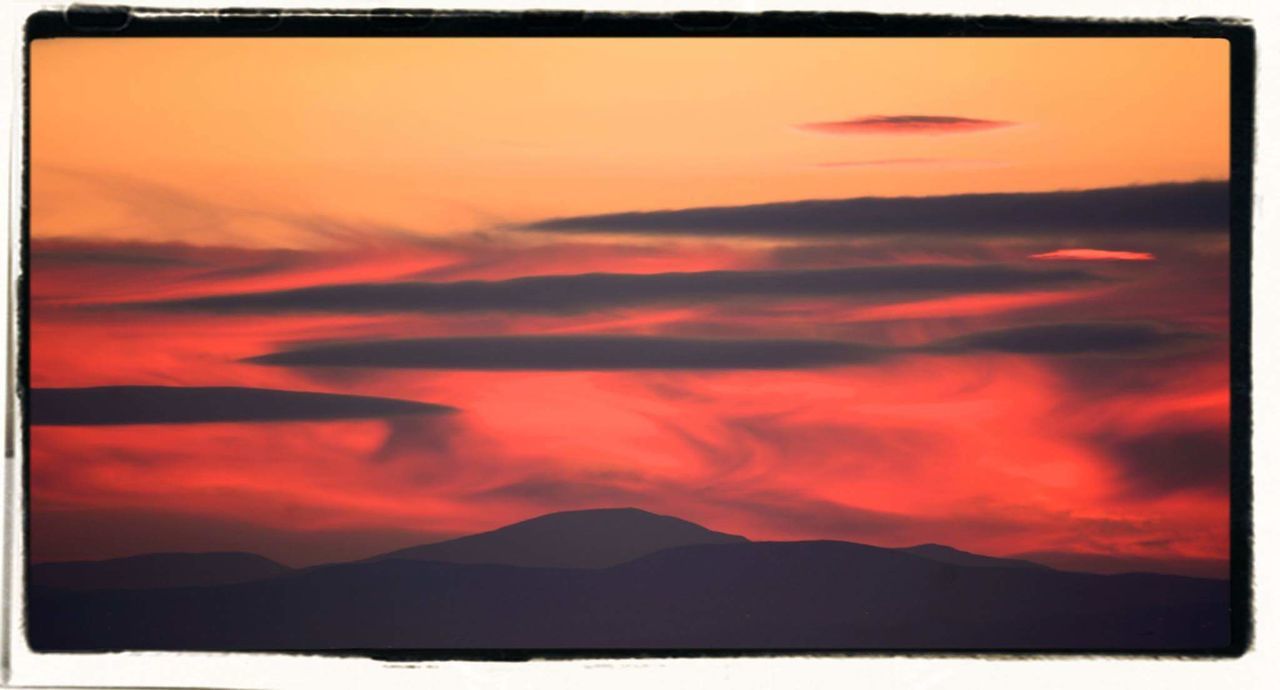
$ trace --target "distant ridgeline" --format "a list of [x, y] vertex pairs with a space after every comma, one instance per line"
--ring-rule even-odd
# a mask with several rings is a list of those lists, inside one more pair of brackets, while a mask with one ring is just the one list
[[977, 555], [933, 544], [895, 550], [839, 541], [758, 542], [632, 508], [555, 513], [468, 537], [396, 551], [364, 561], [291, 569], [250, 553], [160, 554], [93, 562], [39, 564], [29, 568], [29, 642], [36, 651], [131, 650], [499, 650], [503, 649], [986, 650], [1204, 650], [1225, 647], [1229, 640], [1229, 587], [1227, 581], [1154, 574], [1102, 575], [1059, 571], [1036, 563]]

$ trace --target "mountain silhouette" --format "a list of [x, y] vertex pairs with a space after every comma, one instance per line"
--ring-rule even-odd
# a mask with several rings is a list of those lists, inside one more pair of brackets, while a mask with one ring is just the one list
[[204, 553], [158, 553], [98, 561], [54, 562], [33, 565], [30, 569], [31, 585], [76, 590], [89, 589], [141, 589], [228, 584], [262, 579], [290, 571], [287, 567], [258, 555], [239, 552], [208, 552]]
[[1050, 569], [1049, 566], [1025, 560], [993, 557], [971, 553], [940, 544], [927, 543], [909, 547], [905, 547], [898, 550], [940, 562], [975, 567], [1009, 567]]
[[745, 537], [713, 531], [691, 522], [634, 508], [614, 508], [557, 512], [527, 520], [491, 531], [446, 541], [398, 550], [369, 560], [401, 559], [460, 563], [569, 568], [601, 568], [621, 564], [663, 549], [681, 546], [740, 542], [747, 541]]
[[[1199, 651], [1224, 648], [1230, 642], [1228, 581], [1153, 574], [1105, 575], [1070, 572], [957, 551], [934, 544], [899, 550], [838, 541], [754, 542], [705, 530], [691, 523], [634, 509], [556, 513], [469, 538], [406, 550], [420, 556], [436, 546], [445, 555], [480, 559], [523, 558], [537, 566], [452, 562], [388, 556], [370, 560], [312, 567], [236, 584], [138, 589], [71, 590], [33, 584], [28, 595], [29, 644], [38, 651], [174, 650], [683, 650], [1126, 650]], [[713, 538], [721, 542], [662, 547], [623, 563], [599, 565], [656, 546], [659, 538]], [[630, 534], [637, 542], [605, 549], [602, 541], [625, 541]], [[574, 544], [589, 549], [590, 556], [572, 557]], [[576, 567], [548, 567], [553, 558]]]

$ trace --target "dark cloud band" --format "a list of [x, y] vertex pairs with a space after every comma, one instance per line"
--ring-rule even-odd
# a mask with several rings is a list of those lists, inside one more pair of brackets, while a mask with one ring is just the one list
[[622, 213], [549, 219], [524, 226], [528, 230], [574, 233], [630, 233], [656, 235], [733, 236], [781, 238], [807, 237], [881, 237], [899, 235], [1038, 237], [1084, 234], [1109, 234], [1117, 231], [1195, 233], [1227, 231], [1229, 216], [1228, 183], [1211, 181], [1054, 192], [985, 194], [921, 197], [870, 197]]
[[1176, 428], [1160, 429], [1138, 437], [1116, 437], [1099, 439], [1118, 472], [1128, 497], [1155, 498], [1182, 491], [1196, 491], [1224, 495], [1229, 491], [1230, 445], [1229, 431], [1225, 428]]
[[1136, 323], [1069, 323], [1041, 325], [979, 332], [927, 345], [918, 349], [924, 352], [943, 354], [985, 351], [1015, 354], [1051, 355], [1071, 355], [1146, 354], [1184, 344], [1197, 338], [1194, 334], [1175, 332], [1152, 324]]
[[442, 405], [387, 398], [266, 389], [230, 387], [107, 386], [88, 388], [37, 388], [30, 391], [28, 414], [33, 425], [65, 426], [72, 425], [115, 425], [293, 421], [349, 419], [378, 419], [409, 415], [428, 415], [455, 412], [454, 408]]
[[490, 337], [455, 337], [330, 344], [298, 348], [253, 358], [247, 361], [263, 364], [302, 367], [358, 367], [485, 370], [667, 370], [794, 369], [844, 365], [874, 360], [883, 354], [878, 348], [842, 342], [815, 340], [727, 340], [634, 336], [498, 336]]
[[950, 134], [982, 131], [1013, 126], [1012, 122], [954, 116], [924, 115], [878, 115], [839, 121], [814, 122], [797, 126], [803, 130], [835, 135], [850, 134]]
[[138, 308], [217, 313], [277, 313], [298, 311], [356, 313], [500, 311], [522, 313], [567, 313], [661, 303], [695, 304], [750, 297], [755, 299], [803, 297], [862, 298], [900, 294], [996, 292], [1055, 287], [1096, 280], [1095, 275], [1079, 270], [1035, 270], [996, 265], [896, 265], [810, 270], [718, 271], [648, 274], [601, 273], [553, 276], [536, 276], [497, 281], [375, 283], [322, 286], [278, 291], [225, 295], [129, 305]]
[[712, 339], [614, 335], [546, 336], [517, 335], [410, 339], [312, 345], [259, 356], [246, 360], [260, 364], [299, 367], [350, 367], [398, 369], [595, 371], [620, 370], [763, 370], [814, 368], [871, 363], [893, 355], [918, 353], [942, 355], [981, 352], [1048, 355], [1104, 355], [1153, 353], [1192, 337], [1142, 324], [1084, 324], [1051, 325], [983, 332], [921, 346], [897, 348], [827, 340], [779, 339]]

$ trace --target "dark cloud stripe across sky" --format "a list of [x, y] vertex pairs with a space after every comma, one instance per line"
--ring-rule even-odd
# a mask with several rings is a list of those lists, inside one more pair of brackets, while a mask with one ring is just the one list
[[236, 387], [105, 386], [88, 388], [34, 388], [30, 393], [28, 412], [32, 425], [62, 426], [83, 425], [89, 426], [114, 425], [294, 421], [353, 419], [378, 419], [409, 415], [433, 415], [455, 412], [455, 407], [398, 399], [338, 394]]
[[1093, 274], [1079, 270], [1036, 270], [997, 265], [962, 266], [932, 265], [896, 265], [808, 270], [718, 271], [648, 274], [602, 273], [538, 276], [495, 281], [369, 283], [321, 286], [266, 292], [232, 294], [125, 305], [150, 309], [220, 313], [329, 312], [379, 313], [500, 311], [526, 313], [567, 313], [658, 303], [692, 304], [741, 298], [844, 297], [864, 298], [907, 293], [984, 293], [1060, 287], [1099, 279]]
[[875, 115], [839, 121], [814, 122], [797, 125], [799, 129], [827, 134], [841, 135], [856, 134], [926, 134], [931, 135], [976, 132], [1013, 126], [1014, 122], [944, 115]]
[[669, 370], [790, 369], [834, 366], [874, 360], [882, 355], [879, 348], [835, 341], [778, 339], [720, 340], [641, 336], [514, 336], [453, 337], [344, 343], [307, 346], [252, 358], [248, 361], [264, 364], [309, 367], [361, 367], [427, 369], [507, 370]]
[[1014, 354], [1068, 355], [1133, 353], [1152, 354], [1162, 349], [1178, 346], [1199, 337], [1193, 334], [1172, 331], [1152, 324], [1136, 323], [1074, 323], [1038, 325], [978, 332], [924, 346], [921, 351], [941, 354], [975, 352], [1002, 352]]
[[827, 340], [793, 339], [719, 339], [602, 335], [548, 336], [514, 335], [407, 339], [306, 345], [247, 359], [258, 364], [300, 367], [349, 367], [393, 369], [599, 371], [614, 370], [753, 370], [806, 369], [872, 363], [889, 356], [914, 353], [944, 355], [983, 352], [1046, 355], [1097, 355], [1150, 354], [1185, 341], [1189, 336], [1145, 324], [1095, 324], [1088, 323], [1041, 326], [982, 332], [925, 346], [900, 348]]
[[1225, 232], [1229, 219], [1228, 182], [1203, 181], [1069, 191], [982, 194], [918, 197], [863, 197], [618, 213], [546, 219], [523, 226], [527, 230], [573, 233], [630, 233], [655, 235], [732, 236], [782, 238], [806, 237], [873, 237], [909, 234], [945, 236], [1045, 237], [1084, 234], [1110, 236], [1117, 231], [1180, 233]]

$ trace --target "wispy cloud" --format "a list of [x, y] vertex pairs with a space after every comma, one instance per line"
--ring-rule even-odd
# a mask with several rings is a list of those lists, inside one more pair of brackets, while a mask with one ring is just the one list
[[120, 266], [133, 269], [175, 267], [196, 267], [207, 266], [207, 262], [190, 255], [195, 253], [188, 250], [184, 256], [181, 250], [190, 248], [186, 245], [133, 242], [100, 242], [65, 239], [33, 241], [31, 249], [31, 255], [34, 265], [39, 268], [67, 267], [76, 268], [99, 266]]
[[1225, 427], [1199, 428], [1171, 427], [1151, 431], [1139, 436], [1101, 438], [1100, 442], [1120, 477], [1123, 492], [1127, 497], [1151, 498], [1184, 491], [1206, 492], [1223, 496], [1229, 491], [1229, 433]]
[[145, 309], [215, 313], [281, 313], [290, 312], [379, 313], [412, 312], [447, 313], [496, 311], [523, 313], [569, 313], [661, 303], [704, 304], [746, 297], [760, 299], [819, 297], [866, 300], [904, 294], [942, 294], [1001, 292], [1070, 285], [1095, 280], [1094, 275], [1078, 270], [1030, 270], [992, 264], [968, 266], [935, 264], [921, 264], [802, 270], [680, 272], [653, 274], [598, 273], [555, 276], [534, 276], [500, 281], [408, 282], [331, 285], [276, 291], [230, 294], [124, 305]]
[[1148, 261], [1155, 260], [1155, 255], [1149, 252], [1122, 251], [1079, 248], [1072, 249], [1061, 249], [1032, 255], [1028, 258], [1039, 260], [1064, 261]]
[[979, 352], [983, 351], [1015, 354], [1064, 355], [1150, 354], [1197, 339], [1196, 335], [1169, 330], [1153, 324], [1133, 323], [1069, 323], [1019, 327], [978, 332], [934, 343], [922, 348], [926, 352], [949, 353]]
[[989, 352], [1012, 354], [1078, 355], [1152, 354], [1192, 340], [1195, 336], [1146, 324], [1065, 323], [984, 331], [913, 347], [894, 347], [833, 340], [802, 339], [702, 338], [614, 335], [517, 335], [426, 338], [327, 343], [300, 346], [247, 359], [258, 364], [298, 367], [351, 367], [395, 369], [597, 371], [636, 370], [751, 370], [806, 369], [872, 363], [894, 355], [918, 353], [944, 355]]
[[440, 414], [454, 412], [452, 407], [406, 400], [363, 396], [235, 387], [106, 386], [89, 388], [35, 388], [28, 399], [31, 424], [40, 426], [171, 424], [226, 422], [260, 422], [350, 419], [380, 419], [408, 415]]
[[532, 336], [516, 335], [412, 339], [312, 345], [255, 357], [247, 361], [263, 364], [302, 367], [357, 367], [460, 370], [678, 370], [789, 369], [834, 366], [873, 360], [883, 355], [876, 347], [833, 341], [789, 339], [701, 339], [643, 336]]
[[921, 236], [938, 237], [1072, 237], [1079, 235], [1112, 237], [1116, 232], [1189, 234], [1226, 233], [1229, 219], [1229, 198], [1227, 182], [1206, 181], [1065, 191], [912, 197], [865, 197], [620, 213], [547, 219], [524, 226], [528, 230], [565, 233], [767, 237], [772, 238], [827, 237], [839, 238]]
[[923, 134], [932, 135], [976, 132], [1011, 127], [1016, 123], [1004, 121], [953, 116], [933, 115], [875, 115], [839, 121], [829, 121], [808, 123], [797, 125], [798, 129], [828, 134], [842, 135], [857, 134]]

